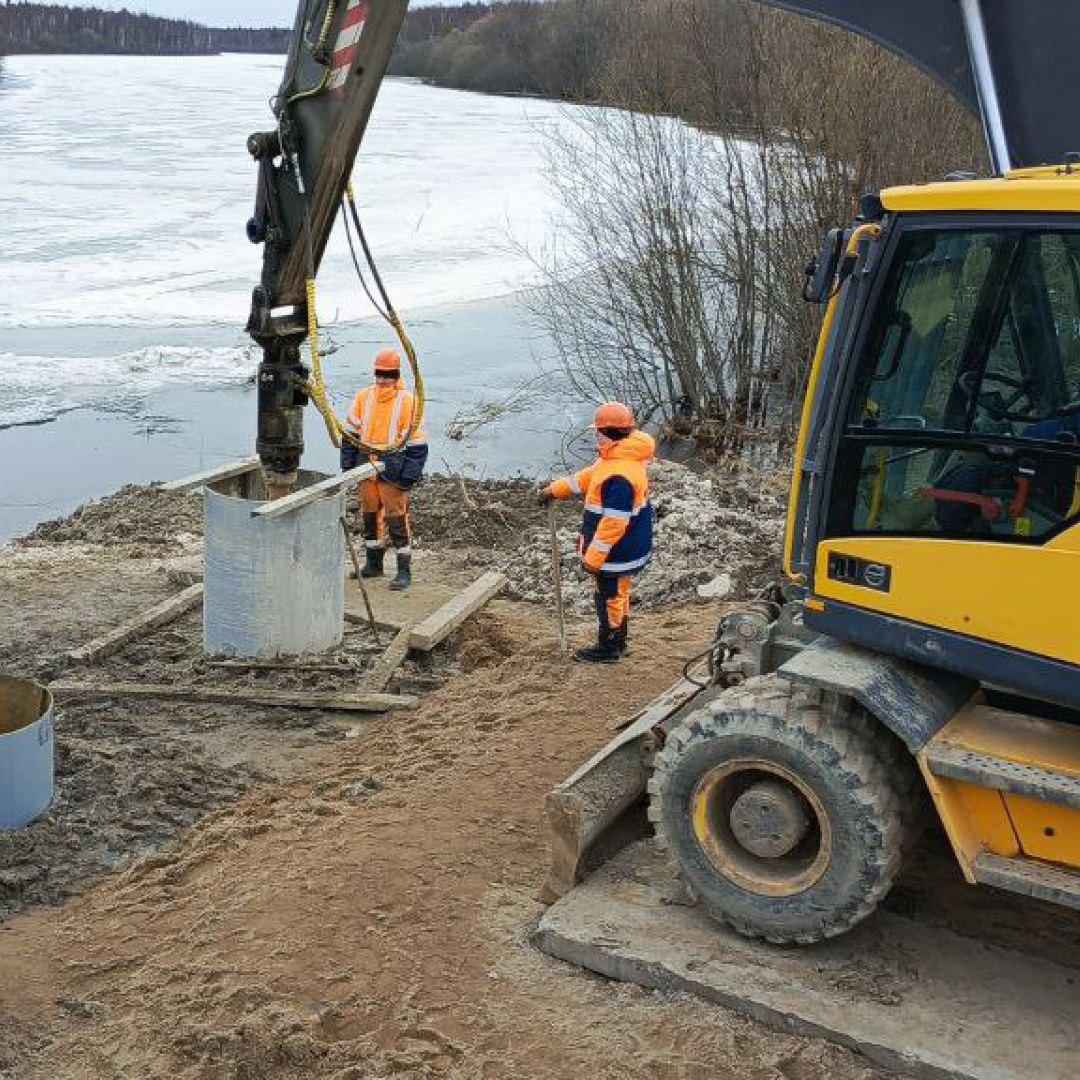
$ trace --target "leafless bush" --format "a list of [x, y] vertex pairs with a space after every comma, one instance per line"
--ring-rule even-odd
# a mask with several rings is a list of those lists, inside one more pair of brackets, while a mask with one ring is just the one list
[[892, 182], [932, 178], [980, 159], [976, 126], [942, 91], [897, 59], [853, 36], [736, 0], [670, 0], [665, 4], [626, 6], [602, 85], [602, 99], [625, 105], [623, 109], [575, 108], [573, 125], [551, 136], [548, 169], [564, 211], [551, 247], [536, 254], [543, 282], [530, 299], [533, 313], [555, 342], [560, 367], [572, 387], [585, 398], [620, 398], [674, 433], [691, 433], [712, 453], [738, 452], [748, 433], [767, 427], [789, 435], [818, 315], [799, 298], [805, 265], [827, 227], [849, 221], [861, 194]]

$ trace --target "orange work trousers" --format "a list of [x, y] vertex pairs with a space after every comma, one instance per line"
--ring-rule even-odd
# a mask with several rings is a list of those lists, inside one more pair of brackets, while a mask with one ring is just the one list
[[595, 574], [594, 579], [594, 598], [601, 633], [619, 631], [626, 623], [629, 614], [631, 574]]
[[366, 547], [379, 548], [387, 546], [387, 534], [390, 543], [397, 551], [407, 553], [411, 550], [411, 531], [409, 521], [409, 493], [377, 477], [369, 477], [360, 483], [360, 507], [362, 514], [363, 534]]

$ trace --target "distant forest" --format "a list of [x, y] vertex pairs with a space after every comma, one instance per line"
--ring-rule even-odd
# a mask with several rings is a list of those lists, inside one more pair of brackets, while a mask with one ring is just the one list
[[161, 18], [139, 13], [21, 2], [8, 2], [0, 5], [0, 55], [26, 53], [82, 53], [180, 55], [204, 55], [222, 52], [285, 52], [288, 30], [281, 28], [210, 28], [189, 21]]
[[[391, 67], [392, 75], [417, 77], [441, 85], [500, 93], [527, 93], [566, 97], [578, 97], [592, 70], [596, 13], [595, 0], [508, 0], [492, 3], [470, 2], [446, 6], [415, 7], [409, 11]], [[204, 55], [226, 51], [282, 53], [287, 49], [288, 28], [212, 28], [189, 21], [151, 16], [135, 12], [7, 0], [0, 4], [0, 55], [24, 53], [72, 53]]]

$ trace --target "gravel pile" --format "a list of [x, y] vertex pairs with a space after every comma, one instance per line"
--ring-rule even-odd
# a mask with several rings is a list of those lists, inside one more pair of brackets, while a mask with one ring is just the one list
[[[655, 607], [704, 595], [737, 597], [750, 595], [775, 580], [779, 573], [780, 549], [786, 505], [786, 483], [783, 477], [759, 474], [724, 475], [716, 472], [700, 475], [683, 466], [662, 461], [649, 468], [656, 519], [653, 559], [646, 570], [635, 578], [635, 601], [645, 607]], [[511, 598], [548, 604], [552, 599], [549, 534], [545, 529], [533, 527], [503, 566], [510, 579], [508, 594]], [[578, 568], [576, 524], [561, 526], [558, 532], [562, 564], [564, 594], [569, 610], [580, 613], [591, 610], [591, 582]]]

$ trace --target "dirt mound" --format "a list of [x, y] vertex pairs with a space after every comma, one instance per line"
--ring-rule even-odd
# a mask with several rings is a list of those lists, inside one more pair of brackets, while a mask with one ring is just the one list
[[[693, 599], [698, 587], [725, 573], [731, 579], [730, 596], [748, 596], [775, 580], [779, 572], [780, 545], [785, 512], [786, 480], [770, 474], [699, 474], [672, 462], [658, 462], [649, 469], [656, 517], [653, 558], [648, 568], [634, 579], [635, 603], [645, 608]], [[552, 598], [549, 533], [536, 525], [535, 515], [526, 539], [502, 566], [510, 579], [509, 594], [512, 598], [549, 604]], [[569, 609], [579, 613], [592, 609], [591, 583], [578, 566], [576, 522], [558, 528], [564, 593]]]
[[511, 608], [504, 617], [486, 613], [487, 633], [510, 651], [448, 684], [418, 709], [372, 725], [364, 736], [332, 747], [310, 772], [286, 784], [264, 784], [191, 828], [175, 846], [112, 878], [62, 912], [39, 912], [0, 939], [0, 962], [11, 982], [3, 1007], [18, 1021], [36, 1017], [47, 1042], [35, 1055], [16, 1058], [21, 1080], [109, 1075], [334, 1080], [386, 1077], [659, 1077], [810, 1077], [867, 1080], [876, 1074], [848, 1051], [762, 1030], [706, 1003], [588, 978], [532, 949], [527, 938], [540, 910], [534, 898], [548, 854], [535, 824], [545, 791], [609, 737], [610, 709], [631, 712], [668, 683], [712, 626], [702, 611], [643, 618], [635, 664], [597, 670], [559, 661], [543, 613]]
[[435, 474], [426, 478], [416, 493], [413, 502], [414, 529], [422, 545], [432, 547], [473, 547], [507, 549], [518, 541], [523, 532], [536, 523], [540, 513], [536, 504], [536, 483], [522, 479], [496, 480], [475, 480]]
[[170, 493], [153, 486], [126, 485], [114, 494], [83, 504], [67, 517], [42, 522], [29, 535], [13, 542], [18, 546], [29, 547], [73, 542], [108, 545], [115, 547], [137, 547], [153, 554], [182, 550], [202, 534], [202, 498], [196, 492]]

